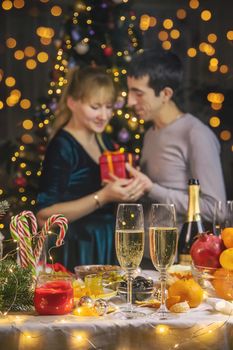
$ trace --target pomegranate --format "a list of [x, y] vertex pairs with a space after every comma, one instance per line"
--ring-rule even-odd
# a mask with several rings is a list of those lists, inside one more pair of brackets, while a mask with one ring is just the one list
[[192, 259], [195, 265], [198, 266], [217, 268], [220, 267], [219, 258], [219, 257], [221, 253], [225, 248], [222, 239], [218, 236], [216, 236], [211, 233], [203, 233], [198, 236], [198, 238], [194, 242], [191, 247], [190, 252]]

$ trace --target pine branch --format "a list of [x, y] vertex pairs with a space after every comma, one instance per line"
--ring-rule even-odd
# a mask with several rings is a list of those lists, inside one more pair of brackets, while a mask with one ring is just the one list
[[12, 260], [7, 259], [2, 261], [0, 265], [0, 314], [7, 310], [12, 311], [29, 311], [33, 309], [33, 298], [34, 292], [32, 286], [33, 281], [31, 272], [30, 268], [24, 269], [20, 267]]

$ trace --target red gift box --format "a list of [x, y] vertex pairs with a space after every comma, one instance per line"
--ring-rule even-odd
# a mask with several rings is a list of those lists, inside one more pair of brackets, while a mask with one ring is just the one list
[[120, 178], [129, 178], [130, 176], [129, 172], [126, 170], [125, 163], [127, 162], [133, 166], [137, 165], [136, 164], [136, 156], [131, 153], [124, 153], [120, 151], [105, 151], [100, 157], [99, 159], [101, 176], [102, 181], [108, 180], [112, 178], [108, 175], [111, 173], [115, 175]]

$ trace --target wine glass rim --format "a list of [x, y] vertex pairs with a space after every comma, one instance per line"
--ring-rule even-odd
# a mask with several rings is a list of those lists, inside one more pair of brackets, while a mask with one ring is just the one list
[[168, 206], [175, 207], [175, 204], [173, 203], [152, 203], [152, 206]]
[[135, 206], [142, 207], [142, 204], [140, 203], [119, 203], [118, 206]]

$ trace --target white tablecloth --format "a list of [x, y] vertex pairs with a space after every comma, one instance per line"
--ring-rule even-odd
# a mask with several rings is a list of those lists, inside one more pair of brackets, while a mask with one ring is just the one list
[[202, 349], [222, 349], [227, 350], [233, 349], [233, 317], [222, 315], [212, 311], [210, 306], [203, 304], [199, 308], [193, 309], [188, 313], [179, 315], [176, 319], [161, 322], [155, 318], [153, 319], [147, 317], [135, 320], [125, 320], [113, 319], [109, 316], [96, 318], [92, 317], [80, 317], [71, 315], [58, 317], [54, 316], [14, 315], [8, 315], [7, 317], [0, 319], [0, 350], [39, 350], [52, 349], [61, 350], [86, 349], [126, 350], [156, 349], [160, 350], [177, 349], [193, 349], [197, 350]]
[[[211, 306], [203, 303], [198, 308], [192, 309], [187, 313], [179, 314], [173, 320], [160, 322], [156, 316], [152, 318], [148, 316], [134, 320], [124, 320], [118, 319], [111, 315], [100, 317], [81, 317], [72, 315], [58, 316], [39, 316], [31, 314], [8, 314], [6, 317], [0, 318], [0, 350], [79, 350], [95, 349], [110, 350], [139, 350], [146, 349], [166, 350], [173, 349], [204, 350], [208, 349], [215, 350], [233, 350], [233, 316], [228, 316], [214, 312]], [[143, 309], [147, 313], [151, 313], [151, 309]]]

